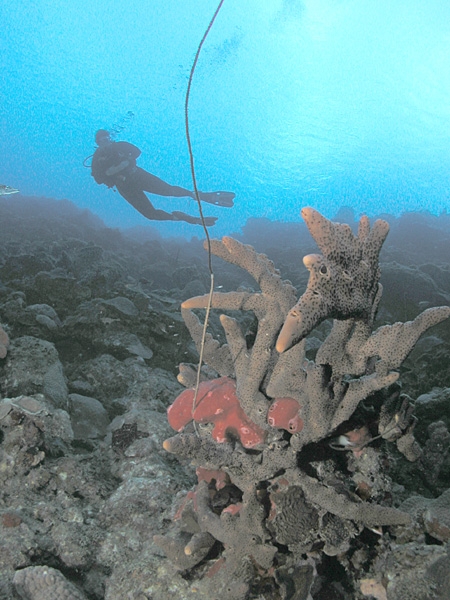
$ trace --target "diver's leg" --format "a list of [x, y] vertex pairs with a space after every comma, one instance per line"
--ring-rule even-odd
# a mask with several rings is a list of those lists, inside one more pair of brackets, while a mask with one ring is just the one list
[[162, 196], [181, 197], [187, 197], [194, 198], [194, 193], [180, 186], [173, 186], [152, 174], [138, 167], [137, 170], [133, 175], [135, 184], [139, 185], [143, 191]]
[[[139, 190], [132, 186], [127, 182], [119, 182], [116, 187], [121, 196], [141, 214], [149, 220], [172, 221], [184, 221], [191, 224], [202, 224], [201, 218], [195, 217], [179, 211], [174, 211], [172, 214], [162, 210], [155, 209], [143, 191]], [[215, 217], [204, 217], [205, 226], [213, 226], [218, 218]]]
[[[173, 186], [152, 174], [138, 167], [133, 175], [134, 185], [138, 186], [143, 190], [150, 193], [162, 196], [181, 197], [186, 197], [195, 198], [195, 193], [180, 186]], [[217, 206], [232, 207], [234, 204], [235, 193], [231, 192], [219, 191], [217, 192], [199, 192], [199, 196], [200, 200]]]
[[130, 204], [141, 214], [148, 219], [153, 220], [175, 220], [172, 214], [162, 210], [156, 209], [155, 208], [144, 193], [144, 192], [132, 186], [127, 182], [121, 182], [116, 185], [118, 191], [125, 200]]

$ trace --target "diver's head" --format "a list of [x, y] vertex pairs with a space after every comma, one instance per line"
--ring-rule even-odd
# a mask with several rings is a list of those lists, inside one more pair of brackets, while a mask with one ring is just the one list
[[101, 129], [96, 132], [95, 137], [95, 141], [98, 146], [100, 146], [108, 144], [112, 142], [110, 134], [110, 132], [106, 130], [102, 129]]

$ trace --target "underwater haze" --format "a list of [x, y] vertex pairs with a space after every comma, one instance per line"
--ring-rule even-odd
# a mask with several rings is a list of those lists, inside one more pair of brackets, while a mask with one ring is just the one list
[[[237, 193], [233, 209], [203, 204], [204, 215], [219, 217], [211, 232], [215, 236], [237, 232], [251, 216], [283, 221], [300, 221], [300, 207], [311, 206], [332, 218], [342, 206], [351, 206], [357, 215], [427, 210], [436, 215], [449, 209], [450, 178], [450, 1], [442, 0], [225, 0], [201, 51], [193, 79], [189, 107], [189, 119], [198, 188], [205, 191], [228, 190]], [[154, 227], [163, 235], [203, 235], [200, 226], [146, 220], [116, 192], [96, 183], [82, 161], [95, 151], [94, 134], [100, 127], [117, 132], [115, 139], [131, 142], [143, 151], [137, 165], [173, 184], [193, 189], [186, 138], [184, 104], [189, 75], [197, 49], [217, 6], [219, 0], [138, 0], [128, 3], [106, 0], [88, 3], [77, 0], [3, 0], [0, 9], [3, 86], [2, 93], [0, 183], [18, 188], [23, 195], [68, 199], [100, 216], [108, 226], [126, 228], [142, 225]], [[199, 215], [195, 200], [149, 196], [156, 208]]]

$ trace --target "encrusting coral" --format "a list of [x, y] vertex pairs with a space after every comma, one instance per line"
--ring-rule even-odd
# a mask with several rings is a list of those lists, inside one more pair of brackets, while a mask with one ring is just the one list
[[[375, 484], [381, 467], [376, 449], [366, 447], [373, 435], [395, 442], [409, 460], [416, 460], [421, 453], [412, 433], [415, 422], [409, 401], [390, 390], [398, 378], [398, 369], [424, 330], [450, 316], [450, 307], [430, 308], [410, 322], [386, 325], [372, 332], [375, 316], [382, 292], [378, 255], [390, 227], [379, 219], [371, 229], [367, 217], [362, 217], [356, 237], [349, 226], [331, 222], [310, 207], [301, 212], [323, 255], [309, 255], [303, 260], [310, 273], [307, 289], [297, 302], [293, 285], [282, 279], [270, 259], [232, 238], [211, 241], [212, 253], [252, 274], [261, 291], [215, 292], [212, 297], [212, 308], [224, 311], [253, 311], [258, 321], [256, 337], [250, 346], [236, 318], [226, 314], [219, 315], [228, 342], [222, 345], [209, 332], [204, 341], [203, 360], [218, 376], [201, 383], [196, 395], [192, 388], [182, 393], [168, 409], [169, 424], [179, 433], [163, 443], [166, 450], [188, 460], [197, 467], [198, 483], [177, 513], [178, 533], [154, 538], [178, 568], [185, 571], [195, 568], [195, 576], [211, 587], [211, 598], [245, 599], [267, 593], [271, 598], [307, 600], [323, 555], [342, 556], [365, 528], [408, 524], [411, 516], [385, 503], [389, 495], [388, 484]], [[207, 308], [207, 295], [192, 298], [182, 303], [182, 315], [199, 352], [202, 343], [203, 325], [194, 310]], [[335, 318], [331, 331], [312, 361], [305, 358], [305, 337], [326, 318]], [[178, 379], [190, 388], [193, 384], [192, 370], [183, 364]], [[349, 450], [345, 469], [338, 446]]]

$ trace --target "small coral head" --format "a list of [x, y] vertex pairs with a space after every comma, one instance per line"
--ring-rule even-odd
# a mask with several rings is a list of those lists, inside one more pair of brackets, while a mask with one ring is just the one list
[[276, 428], [284, 429], [291, 433], [297, 433], [303, 429], [304, 423], [299, 414], [300, 405], [294, 398], [278, 398], [273, 402], [269, 408], [267, 420], [269, 425]]

